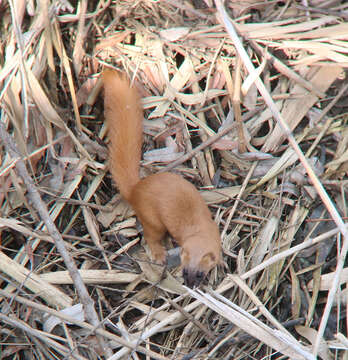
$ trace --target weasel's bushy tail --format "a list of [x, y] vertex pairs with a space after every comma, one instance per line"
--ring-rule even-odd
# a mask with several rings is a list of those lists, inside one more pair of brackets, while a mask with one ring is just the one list
[[106, 70], [103, 72], [104, 94], [104, 112], [107, 123], [110, 143], [109, 147], [110, 159], [110, 168], [112, 175], [121, 194], [128, 202], [134, 187], [140, 181], [139, 172], [141, 154], [143, 127], [143, 112], [140, 103], [140, 97], [136, 88], [130, 86], [128, 78], [122, 73], [112, 70]]

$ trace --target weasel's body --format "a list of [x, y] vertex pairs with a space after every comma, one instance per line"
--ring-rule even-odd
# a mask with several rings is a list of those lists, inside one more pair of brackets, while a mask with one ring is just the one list
[[105, 95], [104, 102], [106, 119], [108, 123], [110, 142], [110, 169], [122, 196], [129, 202], [143, 226], [144, 236], [155, 261], [164, 264], [166, 259], [166, 253], [162, 240], [167, 231], [182, 248], [182, 260], [185, 283], [190, 286], [197, 285], [200, 281], [220, 260], [221, 252], [220, 235], [216, 223], [212, 220], [210, 211], [196, 188], [190, 183], [180, 176], [172, 173], [159, 173], [140, 179], [139, 174], [142, 140], [142, 125], [143, 115], [140, 103], [140, 98], [136, 89], [130, 87], [129, 82], [125, 76], [115, 71], [108, 70], [103, 73]]

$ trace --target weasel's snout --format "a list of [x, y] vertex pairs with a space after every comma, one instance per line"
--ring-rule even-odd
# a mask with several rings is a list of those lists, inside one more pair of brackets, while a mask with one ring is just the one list
[[183, 271], [183, 276], [185, 285], [191, 288], [193, 288], [198, 287], [206, 275], [204, 272], [188, 268], [184, 268]]

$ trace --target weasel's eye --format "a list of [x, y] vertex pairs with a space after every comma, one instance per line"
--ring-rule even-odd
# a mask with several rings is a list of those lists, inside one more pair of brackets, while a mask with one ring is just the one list
[[185, 267], [183, 270], [183, 277], [188, 277], [188, 271]]

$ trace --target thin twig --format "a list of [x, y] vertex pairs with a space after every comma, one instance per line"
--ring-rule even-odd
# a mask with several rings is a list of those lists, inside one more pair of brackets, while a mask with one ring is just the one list
[[237, 56], [236, 62], [236, 68], [234, 74], [235, 74], [234, 79], [234, 86], [232, 99], [232, 103], [234, 114], [235, 120], [237, 124], [238, 140], [238, 152], [241, 154], [245, 153], [247, 150], [244, 128], [241, 111], [241, 101], [240, 97], [241, 89], [241, 60], [239, 56]]
[[190, 152], [185, 155], [184, 155], [173, 162], [169, 164], [163, 169], [160, 172], [168, 171], [172, 169], [190, 159], [195, 156], [198, 152], [209, 146], [215, 142], [222, 137], [226, 135], [232, 130], [236, 127], [236, 123], [233, 123], [225, 128], [220, 132], [210, 137]]

